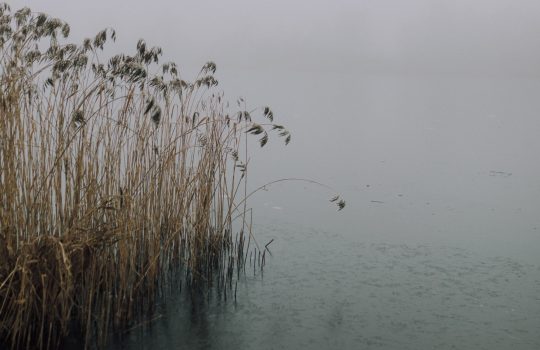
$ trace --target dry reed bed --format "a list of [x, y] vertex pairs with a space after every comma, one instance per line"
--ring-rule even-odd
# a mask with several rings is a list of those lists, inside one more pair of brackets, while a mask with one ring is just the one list
[[[103, 345], [111, 331], [122, 329], [150, 313], [170, 273], [181, 273], [187, 283], [229, 285], [245, 260], [246, 241], [251, 239], [246, 214], [247, 137], [254, 133], [263, 147], [271, 130], [290, 142], [288, 130], [273, 122], [273, 115], [268, 107], [258, 112], [263, 123], [252, 122], [251, 110], [230, 114], [222, 94], [216, 91], [215, 64], [207, 63], [193, 82], [183, 81], [174, 63], [159, 63], [161, 50], [139, 41], [135, 53], [102, 59], [104, 44], [116, 36], [112, 29], [105, 30], [77, 45], [64, 43], [70, 27], [60, 20], [25, 9], [13, 12], [3, 3], [0, 12], [0, 340], [12, 348], [57, 348], [64, 337], [75, 330], [81, 334], [87, 347]], [[241, 99], [238, 107], [246, 109]]]

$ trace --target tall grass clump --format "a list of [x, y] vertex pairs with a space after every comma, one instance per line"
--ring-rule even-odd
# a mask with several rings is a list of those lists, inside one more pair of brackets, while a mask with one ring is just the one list
[[[151, 312], [156, 299], [170, 276], [181, 276], [188, 286], [228, 285], [245, 260], [246, 241], [250, 239], [250, 227], [246, 214], [247, 137], [254, 135], [263, 147], [272, 131], [289, 143], [291, 134], [282, 126], [275, 123], [270, 108], [231, 113], [222, 93], [216, 90], [215, 63], [207, 62], [193, 82], [183, 80], [176, 63], [160, 63], [161, 50], [140, 40], [132, 54], [120, 54], [104, 59], [104, 43], [115, 39], [115, 30], [107, 29], [78, 45], [66, 42], [71, 27], [61, 20], [24, 8], [13, 13], [7, 4], [0, 6], [0, 342], [13, 349], [55, 349], [69, 333], [77, 332], [88, 347], [102, 344], [113, 331], [124, 329]], [[246, 105], [240, 100], [240, 110]]]

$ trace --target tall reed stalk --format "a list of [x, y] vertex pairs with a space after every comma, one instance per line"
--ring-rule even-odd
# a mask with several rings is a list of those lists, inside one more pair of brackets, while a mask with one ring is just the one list
[[215, 63], [206, 63], [193, 83], [183, 80], [175, 63], [159, 63], [161, 49], [147, 46], [141, 39], [132, 55], [122, 54], [103, 59], [104, 43], [115, 39], [115, 30], [107, 29], [79, 45], [65, 43], [70, 27], [62, 21], [24, 8], [13, 13], [6, 4], [0, 4], [0, 341], [14, 349], [54, 349], [73, 329], [81, 334], [87, 347], [104, 344], [111, 331], [123, 329], [151, 312], [156, 299], [170, 274], [178, 271], [189, 285], [231, 285], [235, 269], [241, 268], [249, 228], [245, 205], [247, 161], [246, 137], [256, 134], [262, 147], [266, 144], [271, 130], [290, 142], [290, 134], [283, 126], [274, 124], [272, 111], [266, 107], [259, 111], [260, 124], [252, 121], [252, 110], [231, 114], [222, 93], [216, 90]]

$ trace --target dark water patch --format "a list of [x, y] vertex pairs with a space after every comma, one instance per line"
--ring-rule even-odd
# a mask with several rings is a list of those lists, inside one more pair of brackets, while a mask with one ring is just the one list
[[511, 172], [499, 171], [492, 170], [489, 172], [489, 176], [496, 177], [504, 177], [504, 178], [512, 176], [512, 174]]

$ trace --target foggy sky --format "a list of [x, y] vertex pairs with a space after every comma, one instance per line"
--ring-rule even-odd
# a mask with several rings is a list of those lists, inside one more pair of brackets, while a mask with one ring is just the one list
[[420, 0], [294, 1], [277, 0], [269, 1], [238, 0], [228, 1], [140, 1], [102, 1], [17, 0], [9, 2], [13, 8], [28, 6], [37, 11], [43, 11], [66, 20], [71, 24], [74, 39], [89, 36], [105, 27], [113, 27], [118, 31], [119, 47], [132, 48], [139, 38], [146, 38], [149, 44], [161, 46], [168, 57], [187, 67], [199, 66], [208, 60], [214, 60], [221, 66], [240, 69], [349, 71], [379, 74], [413, 74], [538, 75], [540, 58], [540, 2], [533, 0]]
[[[238, 95], [245, 97], [250, 106], [272, 106], [277, 123], [284, 123], [292, 133], [292, 143], [286, 148], [274, 138], [250, 160], [250, 187], [285, 177], [308, 177], [335, 187], [347, 199], [347, 209], [337, 214], [327, 201], [328, 193], [292, 183], [251, 198], [256, 213], [273, 220], [278, 215], [291, 221], [346, 234], [387, 238], [391, 241], [432, 241], [496, 249], [498, 254], [512, 250], [519, 256], [529, 256], [531, 261], [538, 262], [540, 193], [538, 157], [540, 146], [540, 20], [540, 0], [462, 0], [254, 1], [157, 1], [102, 1], [17, 0], [9, 3], [15, 9], [25, 5], [63, 19], [72, 25], [72, 41], [79, 41], [109, 26], [117, 30], [116, 51], [133, 52], [139, 38], [164, 49], [164, 60], [177, 61], [182, 77], [189, 80], [208, 59], [217, 62], [220, 87], [233, 102]], [[508, 178], [489, 176], [493, 170], [513, 174]], [[283, 211], [271, 211], [272, 206], [282, 207]]]

